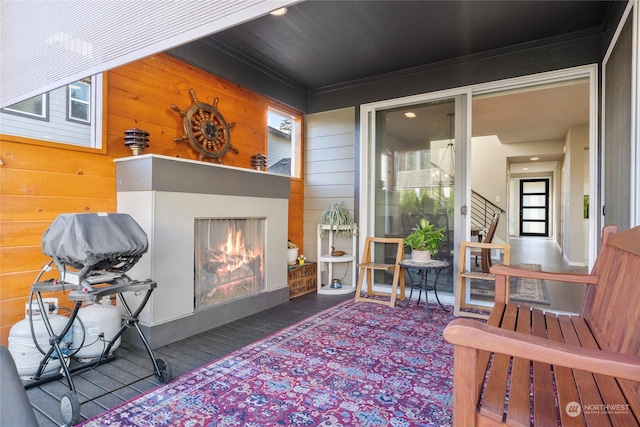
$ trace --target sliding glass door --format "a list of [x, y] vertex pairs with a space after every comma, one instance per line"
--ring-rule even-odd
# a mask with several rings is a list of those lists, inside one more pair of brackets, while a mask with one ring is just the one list
[[[452, 266], [439, 276], [438, 290], [451, 291], [453, 283], [455, 240], [454, 218], [456, 195], [456, 97], [378, 109], [370, 115], [370, 153], [368, 167], [369, 177], [369, 206], [371, 235], [404, 238], [416, 228], [422, 217], [446, 230], [442, 247], [432, 258], [448, 261]], [[376, 255], [378, 262], [389, 262], [393, 253], [384, 251]], [[390, 284], [391, 276], [380, 273], [375, 282]]]

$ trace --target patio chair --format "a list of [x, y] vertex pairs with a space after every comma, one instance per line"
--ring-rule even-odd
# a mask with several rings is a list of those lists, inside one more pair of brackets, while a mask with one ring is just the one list
[[[404, 301], [405, 283], [404, 276], [398, 263], [404, 259], [404, 244], [402, 238], [371, 237], [367, 237], [365, 243], [362, 260], [362, 263], [358, 264], [359, 271], [357, 285], [355, 293], [355, 300], [358, 301], [375, 303], [394, 307], [397, 295], [398, 283], [400, 286], [400, 299]], [[393, 276], [390, 296], [389, 294], [373, 291], [374, 270], [383, 271], [393, 271]], [[394, 263], [379, 263], [374, 261], [374, 257], [376, 245], [387, 245], [392, 244], [397, 245]], [[367, 283], [367, 296], [361, 295], [363, 285], [365, 278]], [[370, 298], [373, 296], [389, 296], [389, 300], [384, 300], [376, 298]], [[383, 248], [384, 254], [387, 248]]]

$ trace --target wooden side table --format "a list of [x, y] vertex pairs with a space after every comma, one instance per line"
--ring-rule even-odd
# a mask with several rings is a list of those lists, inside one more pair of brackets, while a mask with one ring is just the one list
[[288, 266], [288, 275], [289, 295], [291, 299], [317, 290], [317, 265], [315, 262], [305, 261], [305, 263], [301, 265], [297, 264], [292, 266]]

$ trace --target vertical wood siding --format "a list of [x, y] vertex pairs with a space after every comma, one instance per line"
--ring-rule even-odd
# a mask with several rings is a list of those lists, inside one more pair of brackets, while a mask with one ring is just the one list
[[[308, 259], [313, 260], [317, 259], [317, 221], [323, 210], [334, 202], [344, 202], [346, 207], [353, 213], [355, 206], [355, 108], [347, 108], [329, 112], [312, 114], [305, 117], [305, 130], [306, 138], [305, 142], [304, 219], [304, 251]], [[351, 252], [351, 240], [341, 238], [336, 245], [336, 249]], [[351, 275], [349, 271], [345, 278], [345, 283], [349, 283]]]
[[[102, 150], [94, 150], [0, 134], [0, 185], [0, 342], [6, 346], [10, 327], [23, 318], [24, 304], [28, 298], [31, 285], [41, 267], [51, 260], [41, 252], [41, 235], [57, 214], [69, 212], [113, 212], [117, 210], [114, 159], [132, 155], [123, 140], [125, 130], [136, 126], [150, 132], [150, 147], [143, 152], [197, 160], [197, 154], [187, 142], [174, 143], [173, 138], [183, 135], [182, 118], [170, 108], [172, 103], [185, 110], [193, 103], [188, 89], [194, 89], [199, 101], [210, 103], [219, 98], [218, 109], [228, 122], [236, 122], [231, 131], [231, 143], [241, 152], [237, 155], [229, 152], [223, 160], [226, 165], [249, 168], [251, 155], [266, 152], [266, 110], [268, 105], [301, 116], [299, 112], [161, 53], [110, 71], [105, 76], [106, 94], [104, 110], [105, 129]], [[292, 179], [289, 218], [290, 237], [303, 244], [302, 208], [304, 197], [303, 179]], [[68, 304], [64, 295], [56, 295], [62, 303]], [[47, 277], [57, 276], [55, 271]]]

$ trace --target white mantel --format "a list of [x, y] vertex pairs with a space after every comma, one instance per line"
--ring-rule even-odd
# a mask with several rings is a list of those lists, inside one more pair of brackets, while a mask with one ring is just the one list
[[[142, 280], [150, 277], [158, 285], [140, 316], [140, 323], [153, 348], [164, 345], [278, 304], [288, 300], [287, 269], [288, 202], [290, 191], [290, 177], [270, 173], [171, 157], [148, 154], [120, 159], [116, 159], [116, 175], [118, 212], [130, 214], [141, 226], [149, 236], [149, 250], [128, 274], [132, 278]], [[255, 296], [199, 310], [194, 310], [194, 218], [266, 218], [265, 267], [266, 292]], [[137, 306], [140, 296], [126, 295], [132, 306]]]

